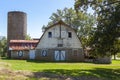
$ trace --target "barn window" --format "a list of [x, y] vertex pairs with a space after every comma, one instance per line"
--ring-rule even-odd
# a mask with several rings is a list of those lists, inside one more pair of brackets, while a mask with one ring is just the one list
[[23, 51], [18, 51], [18, 56], [21, 57], [23, 56]]
[[41, 56], [44, 57], [48, 56], [47, 55], [47, 50], [42, 50], [41, 52]]
[[52, 32], [48, 32], [48, 38], [52, 38]]
[[68, 38], [72, 38], [72, 33], [70, 32], [68, 32]]
[[58, 44], [58, 47], [63, 47], [63, 44]]
[[63, 47], [63, 39], [59, 39], [58, 42], [58, 47]]

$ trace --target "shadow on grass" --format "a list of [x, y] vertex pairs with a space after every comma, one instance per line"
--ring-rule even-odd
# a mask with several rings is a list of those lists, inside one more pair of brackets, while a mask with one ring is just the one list
[[88, 63], [86, 62], [81, 62], [69, 61], [48, 61], [36, 60], [26, 60], [27, 62], [40, 63]]
[[34, 76], [32, 77], [38, 78], [42, 76], [42, 77], [55, 78], [61, 77], [62, 79], [63, 76], [67, 76], [68, 78], [68, 76], [74, 78], [74, 80], [120, 80], [120, 69], [113, 69], [115, 70], [111, 69], [100, 68], [96, 68], [93, 70], [83, 70], [77, 69], [73, 70], [59, 69], [52, 69], [44, 70], [41, 72], [42, 71], [38, 72], [33, 72]]
[[5, 60], [14, 60], [6, 57], [5, 57], [1, 57], [0, 59]]

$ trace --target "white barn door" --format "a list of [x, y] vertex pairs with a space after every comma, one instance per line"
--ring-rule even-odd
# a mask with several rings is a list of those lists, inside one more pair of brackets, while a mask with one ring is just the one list
[[55, 55], [54, 56], [56, 61], [59, 61], [60, 60], [59, 56], [60, 58], [59, 53], [59, 51], [55, 51]]
[[61, 61], [64, 61], [65, 59], [65, 51], [61, 51], [60, 55], [61, 57]]
[[29, 55], [30, 60], [31, 59], [35, 59], [35, 50], [30, 50]]
[[55, 51], [55, 56], [54, 54], [55, 60], [56, 61], [64, 61], [65, 59], [65, 51]]

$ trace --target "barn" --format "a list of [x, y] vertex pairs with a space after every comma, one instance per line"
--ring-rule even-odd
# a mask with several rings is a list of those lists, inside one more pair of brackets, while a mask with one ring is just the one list
[[40, 38], [39, 40], [10, 40], [9, 51], [10, 56], [11, 54], [11, 58], [20, 59], [35, 59], [43, 61], [84, 61], [84, 57], [83, 50], [81, 43], [74, 29], [70, 26], [66, 24], [62, 21], [60, 21], [46, 28], [43, 34]]
[[37, 45], [35, 48], [35, 57], [37, 60], [48, 61], [84, 61], [84, 57], [83, 50], [81, 43], [74, 29], [70, 26], [66, 24], [62, 21], [60, 21], [46, 28]]

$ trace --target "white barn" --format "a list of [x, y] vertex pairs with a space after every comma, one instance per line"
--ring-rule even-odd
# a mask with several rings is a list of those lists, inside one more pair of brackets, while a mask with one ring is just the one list
[[73, 29], [62, 21], [60, 21], [52, 25], [47, 28], [46, 29], [41, 38], [40, 39], [40, 40], [35, 49], [36, 53], [35, 51], [35, 55], [36, 57], [35, 58], [39, 60], [50, 61], [84, 61], [84, 56], [82, 46], [80, 41], [74, 29]]
[[[60, 21], [56, 23], [46, 28], [46, 29], [43, 34], [39, 40], [10, 40], [9, 51], [10, 56], [11, 58], [20, 59], [35, 59], [43, 61], [86, 61], [84, 57], [83, 50], [81, 43], [74, 29], [69, 26], [62, 21]], [[98, 57], [95, 62], [102, 63], [111, 63], [111, 56], [107, 56], [103, 57]]]

